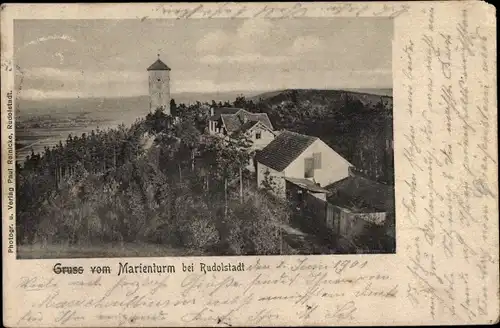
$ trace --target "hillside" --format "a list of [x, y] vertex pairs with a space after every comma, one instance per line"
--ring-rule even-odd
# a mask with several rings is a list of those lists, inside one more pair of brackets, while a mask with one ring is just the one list
[[197, 126], [204, 111], [195, 105], [182, 111], [177, 124], [172, 124], [172, 118], [160, 111], [150, 114], [130, 127], [121, 127], [72, 136], [39, 154], [31, 153], [16, 169], [16, 241], [23, 251], [17, 255], [28, 259], [34, 250], [36, 256], [46, 258], [65, 257], [153, 256], [162, 252], [167, 256], [214, 255], [272, 255], [281, 253], [282, 241], [276, 230], [279, 225], [288, 222], [291, 212], [287, 206], [256, 187], [252, 182], [255, 178], [245, 170], [249, 160], [249, 153], [218, 138], [207, 138]]
[[314, 105], [318, 105], [327, 106], [336, 105], [340, 106], [345, 95], [351, 96], [353, 99], [358, 100], [365, 106], [375, 105], [381, 98], [388, 102], [391, 107], [392, 105], [392, 96], [388, 96], [387, 94], [392, 94], [392, 90], [382, 89], [366, 90], [372, 92], [361, 92], [350, 90], [339, 90], [305, 89], [287, 89], [283, 90], [280, 90], [262, 93], [248, 99], [257, 102], [264, 101], [270, 106], [279, 104], [288, 101], [308, 102]]

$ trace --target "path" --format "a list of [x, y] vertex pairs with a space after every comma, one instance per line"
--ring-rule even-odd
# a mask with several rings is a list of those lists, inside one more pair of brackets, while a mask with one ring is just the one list
[[307, 233], [301, 230], [297, 227], [293, 226], [293, 224], [286, 224], [282, 223], [281, 225], [283, 236], [283, 238], [288, 245], [299, 253], [302, 254], [333, 254], [336, 250], [330, 241], [322, 239], [313, 234]]

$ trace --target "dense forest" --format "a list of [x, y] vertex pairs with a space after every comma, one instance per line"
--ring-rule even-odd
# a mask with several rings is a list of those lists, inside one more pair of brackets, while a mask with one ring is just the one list
[[250, 154], [244, 149], [250, 145], [245, 139], [229, 143], [203, 134], [201, 128], [206, 114], [198, 105], [180, 107], [182, 114], [175, 125], [169, 117], [158, 111], [138, 121], [129, 128], [123, 126], [78, 137], [69, 136], [67, 140], [41, 154], [32, 154], [17, 169], [17, 215], [18, 243], [67, 244], [87, 245], [112, 242], [161, 243], [183, 248], [194, 254], [277, 254], [281, 248], [277, 221], [288, 221], [287, 207], [261, 190], [257, 190], [245, 169]]
[[[32, 153], [17, 168], [17, 244], [41, 244], [84, 245], [113, 243], [149, 243], [166, 244], [186, 250], [187, 254], [198, 255], [279, 254], [282, 244], [278, 225], [291, 219], [290, 207], [255, 185], [255, 180], [245, 168], [251, 154], [246, 150], [250, 145], [248, 140], [240, 139], [230, 142], [208, 136], [204, 131], [208, 117], [207, 106], [227, 106], [242, 107], [254, 112], [267, 112], [277, 129], [288, 129], [317, 136], [321, 138], [365, 173], [381, 181], [392, 183], [392, 144], [386, 143], [392, 140], [392, 110], [382, 97], [378, 103], [363, 104], [360, 100], [346, 94], [342, 98], [342, 102], [333, 108], [325, 104], [310, 104], [301, 93], [293, 91], [285, 94], [285, 100], [263, 99], [256, 101], [238, 97], [234, 102], [178, 105], [172, 99], [171, 106], [175, 119], [158, 111], [136, 121], [132, 126], [93, 131], [79, 136], [68, 136], [67, 140], [39, 154]], [[264, 185], [268, 189], [274, 187], [271, 180]]]

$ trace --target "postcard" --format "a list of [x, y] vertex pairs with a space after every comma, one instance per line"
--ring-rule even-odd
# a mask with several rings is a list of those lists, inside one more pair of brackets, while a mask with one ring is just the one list
[[6, 4], [1, 7], [1, 86], [3, 273], [3, 323], [9, 327], [107, 327], [346, 326], [493, 324], [499, 321], [498, 157], [497, 146], [496, 8], [482, 1], [446, 1], [436, 2], [159, 3], [69, 4]]

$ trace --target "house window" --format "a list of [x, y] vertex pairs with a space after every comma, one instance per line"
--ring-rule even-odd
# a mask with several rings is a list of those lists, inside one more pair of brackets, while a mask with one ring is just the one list
[[321, 169], [321, 153], [313, 153], [313, 157], [314, 167], [316, 169]]
[[255, 138], [257, 139], [261, 139], [261, 132], [256, 132]]
[[310, 178], [314, 177], [314, 159], [312, 158], [305, 158], [304, 167], [304, 177], [306, 178]]

